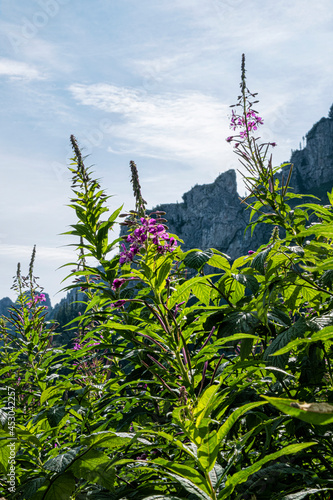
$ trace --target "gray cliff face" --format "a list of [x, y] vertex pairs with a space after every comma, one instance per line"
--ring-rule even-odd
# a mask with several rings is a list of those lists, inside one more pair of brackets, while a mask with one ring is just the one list
[[[183, 250], [194, 248], [204, 249], [215, 248], [235, 258], [250, 250], [254, 243], [249, 231], [244, 235], [244, 231], [249, 219], [249, 212], [242, 203], [237, 193], [236, 173], [233, 169], [219, 175], [214, 183], [195, 187], [183, 195], [183, 203], [175, 204], [167, 204], [158, 206], [158, 210], [165, 210], [169, 232], [176, 234], [184, 240]], [[257, 228], [258, 235], [263, 238], [265, 228]]]
[[293, 152], [290, 161], [294, 165], [291, 184], [297, 193], [314, 194], [322, 198], [326, 198], [326, 192], [332, 189], [333, 185], [333, 119], [323, 118], [313, 126], [306, 136], [307, 143], [304, 149]]
[[[236, 174], [234, 170], [230, 170], [219, 175], [215, 181], [211, 184], [196, 186], [183, 195], [183, 203], [159, 205], [156, 209], [165, 211], [170, 233], [176, 234], [184, 240], [183, 250], [194, 248], [204, 249], [215, 248], [227, 254], [233, 259], [246, 254], [250, 249], [255, 250], [261, 245], [268, 242], [273, 226], [260, 225], [255, 228], [252, 239], [250, 229], [244, 234], [245, 227], [248, 223], [250, 213], [241, 202], [237, 193]], [[333, 119], [323, 118], [307, 133], [307, 146], [302, 150], [293, 152], [290, 162], [294, 164], [293, 172], [290, 184], [296, 193], [313, 194], [320, 197], [323, 202], [327, 202], [326, 193], [332, 189], [333, 185]], [[282, 171], [285, 180], [290, 168], [285, 166]]]

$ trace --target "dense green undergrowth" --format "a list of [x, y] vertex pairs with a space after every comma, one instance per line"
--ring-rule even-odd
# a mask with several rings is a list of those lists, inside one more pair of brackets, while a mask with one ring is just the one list
[[[258, 224], [272, 224], [272, 237], [267, 243], [234, 261], [215, 249], [195, 249], [182, 253], [180, 239], [168, 233], [162, 213], [146, 214], [135, 163], [131, 163], [136, 208], [123, 219], [129, 235], [111, 240], [121, 209], [107, 216], [107, 197], [90, 170], [86, 168], [75, 138], [71, 137], [74, 155], [70, 169], [73, 176], [73, 198], [70, 203], [78, 219], [69, 232], [77, 237], [77, 262], [70, 264], [69, 287], [86, 293], [86, 310], [73, 325], [77, 338], [72, 348], [61, 347], [52, 325], [46, 320], [42, 294], [33, 276], [34, 253], [27, 277], [18, 269], [15, 285], [19, 297], [8, 324], [3, 320], [1, 326], [0, 492], [5, 499], [63, 500], [70, 499], [158, 499], [252, 499], [292, 500], [332, 498], [333, 484], [333, 371], [333, 192], [328, 194], [331, 205], [321, 206], [313, 197], [308, 204], [288, 187], [290, 177], [279, 184], [269, 151], [274, 143], [262, 144], [255, 134], [262, 121], [253, 107], [255, 96], [247, 90], [243, 59], [241, 95], [231, 118], [232, 129], [242, 131], [229, 138], [246, 169], [245, 181], [250, 195], [244, 202], [251, 211], [251, 230]], [[111, 256], [120, 244], [120, 254]]]

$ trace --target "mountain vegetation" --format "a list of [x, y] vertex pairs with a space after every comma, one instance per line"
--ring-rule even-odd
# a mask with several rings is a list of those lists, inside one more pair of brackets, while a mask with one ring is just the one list
[[[135, 163], [130, 164], [136, 209], [128, 213], [108, 212], [106, 195], [90, 169], [86, 168], [76, 138], [71, 136], [73, 155], [71, 166], [73, 195], [70, 205], [78, 218], [68, 233], [77, 237], [78, 265], [70, 273], [68, 289], [82, 309], [71, 324], [71, 344], [59, 341], [60, 333], [47, 314], [46, 297], [33, 275], [35, 251], [25, 278], [18, 267], [14, 285], [18, 298], [0, 322], [0, 494], [8, 500], [133, 500], [268, 500], [332, 499], [333, 488], [333, 188], [327, 192], [328, 203], [324, 206], [315, 196], [305, 198], [290, 188], [294, 165], [283, 165], [289, 175], [279, 178], [280, 166], [273, 168], [271, 151], [276, 143], [262, 143], [256, 134], [263, 121], [256, 109], [257, 98], [247, 87], [243, 55], [240, 97], [232, 108], [231, 126], [233, 135], [227, 139], [247, 170], [244, 178], [249, 194], [242, 202], [249, 211], [247, 234], [267, 226], [270, 232], [266, 241], [236, 258], [212, 247], [183, 250], [181, 238], [169, 231], [163, 210], [147, 212]], [[121, 216], [127, 233], [111, 240]], [[67, 319], [75, 315], [65, 300], [59, 309]], [[91, 256], [98, 265], [89, 265]], [[119, 254], [111, 252], [120, 245]]]

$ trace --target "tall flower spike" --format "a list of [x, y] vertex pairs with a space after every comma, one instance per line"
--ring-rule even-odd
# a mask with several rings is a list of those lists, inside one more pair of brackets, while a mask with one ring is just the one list
[[[82, 157], [82, 154], [78, 144], [77, 140], [74, 135], [71, 135], [70, 138], [71, 145], [74, 152], [77, 165], [77, 174], [73, 176], [73, 186], [75, 186], [77, 182], [83, 181], [86, 190], [88, 187], [88, 183], [93, 181], [89, 176], [89, 169], [85, 168], [84, 161], [85, 157]], [[94, 181], [96, 186], [99, 187], [98, 181]]]
[[36, 245], [34, 245], [33, 249], [29, 266], [29, 276], [31, 285], [32, 287], [33, 281], [33, 272], [35, 260], [36, 252]]
[[141, 189], [138, 172], [136, 165], [134, 161], [130, 161], [130, 166], [132, 175], [131, 180], [133, 187], [134, 196], [136, 201], [136, 211], [139, 217], [144, 217], [145, 215], [145, 206], [147, 203], [143, 198], [142, 196]]
[[242, 56], [241, 71], [241, 83], [240, 85], [242, 93], [245, 91], [246, 83], [246, 77], [245, 72], [246, 74], [245, 63], [245, 55], [243, 52]]

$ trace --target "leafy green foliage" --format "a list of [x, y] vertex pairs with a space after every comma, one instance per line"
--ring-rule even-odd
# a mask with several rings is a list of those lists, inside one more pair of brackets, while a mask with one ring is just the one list
[[[71, 265], [69, 290], [73, 290], [73, 300], [81, 305], [76, 319], [71, 309], [66, 312], [75, 343], [63, 345], [56, 333], [56, 324], [49, 321], [43, 303], [43, 296], [33, 275], [35, 251], [26, 278], [18, 270], [14, 285], [19, 297], [7, 318], [1, 318], [0, 395], [0, 494], [9, 499], [151, 499], [272, 499], [331, 498], [333, 466], [332, 441], [333, 405], [332, 261], [333, 193], [329, 194], [330, 206], [308, 203], [294, 207], [297, 196], [288, 189], [289, 178], [280, 184], [267, 153], [268, 147], [245, 135], [248, 166], [247, 183], [251, 194], [245, 201], [251, 211], [251, 229], [266, 223], [275, 225], [270, 240], [259, 249], [233, 261], [216, 249], [181, 251], [176, 235], [166, 235], [162, 213], [146, 215], [135, 163], [130, 162], [137, 209], [124, 216], [129, 235], [110, 241], [120, 209], [108, 215], [107, 197], [86, 166], [75, 138], [71, 138], [74, 154], [70, 169], [73, 175], [73, 198], [70, 205], [78, 218], [69, 233], [77, 238], [78, 261]], [[244, 67], [241, 105], [246, 118], [253, 100], [246, 86]], [[15, 465], [15, 485], [13, 489], [8, 474]], [[121, 256], [110, 254], [122, 241]], [[139, 245], [129, 252], [126, 242]], [[14, 442], [15, 464], [10, 460]]]

